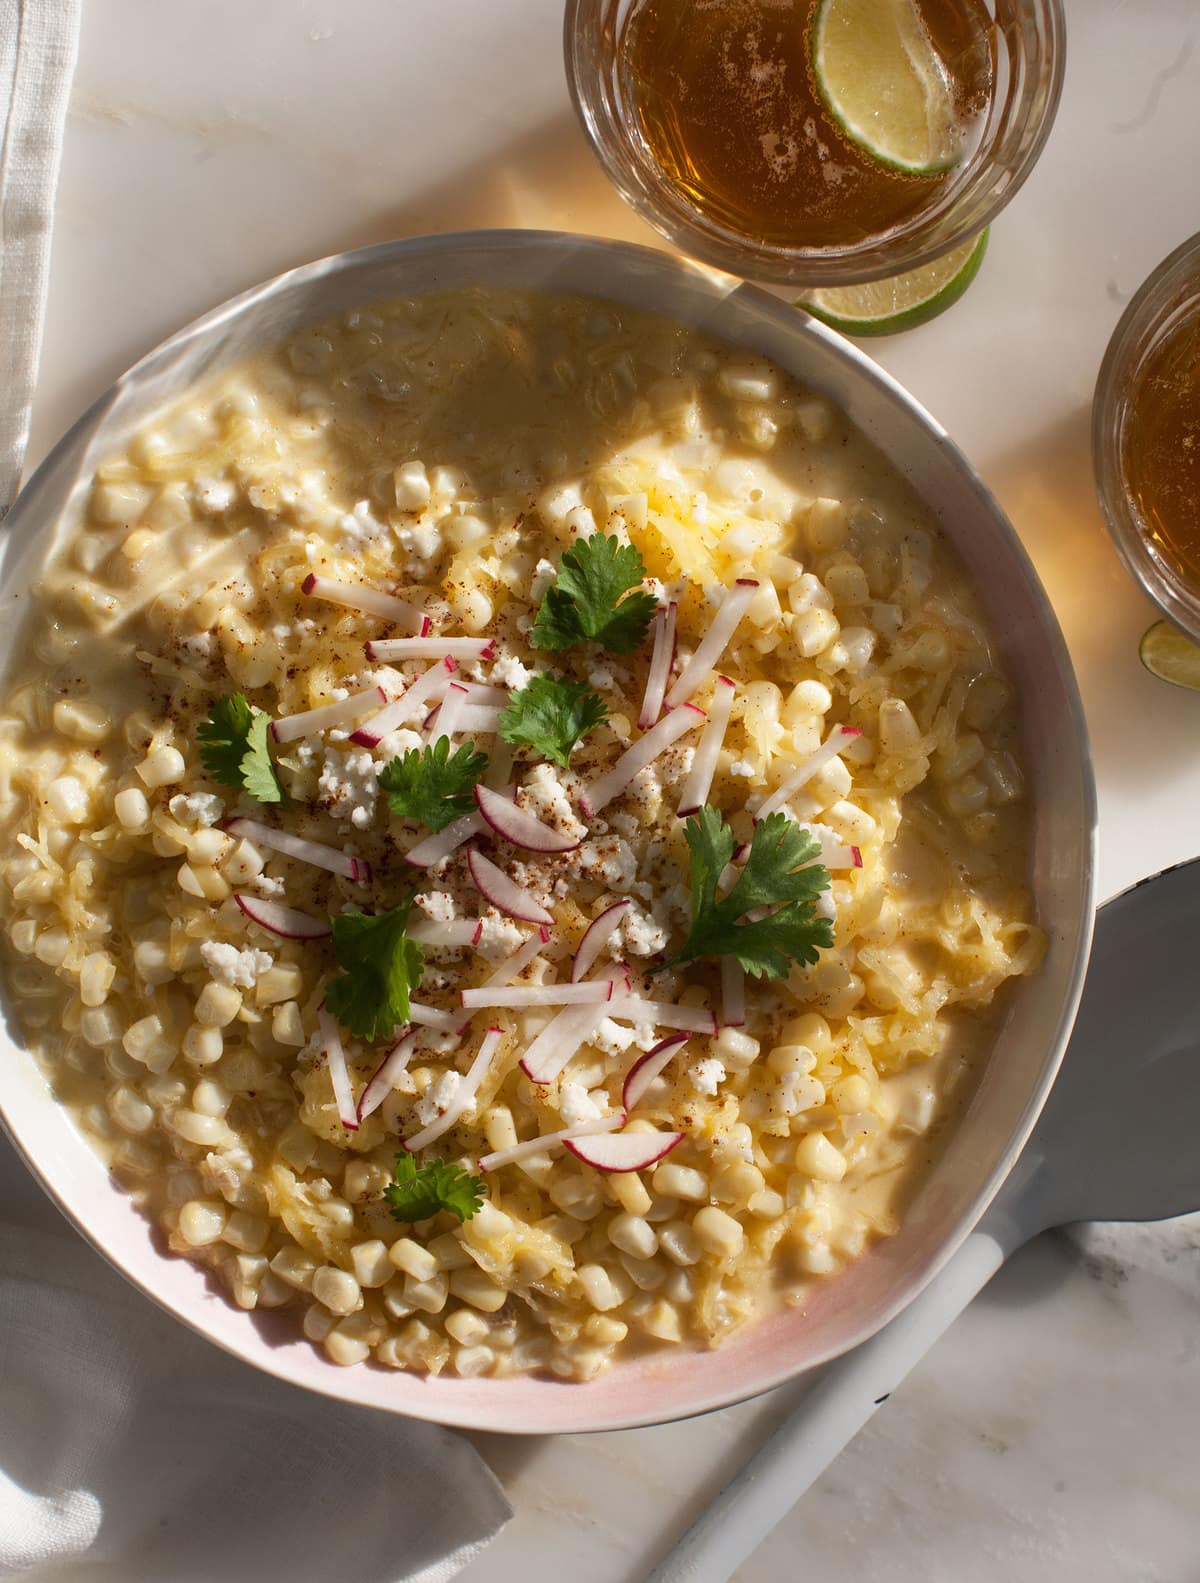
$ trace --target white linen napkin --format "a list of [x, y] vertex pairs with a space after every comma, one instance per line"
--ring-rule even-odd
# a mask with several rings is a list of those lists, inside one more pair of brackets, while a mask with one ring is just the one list
[[497, 1481], [465, 1440], [448, 1430], [336, 1403], [265, 1376], [193, 1335], [134, 1290], [61, 1221], [0, 1134], [0, 1578], [36, 1578], [42, 1583], [326, 1583], [445, 1583], [472, 1559], [512, 1515]]
[[41, 338], [54, 205], [66, 108], [78, 45], [80, 0], [0, 0], [0, 519], [6, 513], [16, 493], [25, 456]]

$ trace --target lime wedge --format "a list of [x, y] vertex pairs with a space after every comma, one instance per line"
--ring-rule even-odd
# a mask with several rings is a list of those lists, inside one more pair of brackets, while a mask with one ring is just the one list
[[1139, 643], [1139, 656], [1142, 663], [1151, 674], [1175, 685], [1194, 690], [1200, 690], [1200, 646], [1187, 637], [1168, 621], [1160, 620], [1149, 627]]
[[884, 280], [855, 286], [816, 289], [795, 303], [843, 334], [860, 337], [889, 335], [919, 326], [938, 316], [961, 297], [978, 272], [987, 247], [988, 232], [986, 228], [978, 237], [927, 265]]
[[922, 22], [915, 0], [821, 0], [812, 24], [810, 49], [815, 83], [829, 111], [848, 139], [880, 162], [909, 173], [935, 174], [953, 165], [963, 152], [964, 132], [957, 119], [950, 77]]

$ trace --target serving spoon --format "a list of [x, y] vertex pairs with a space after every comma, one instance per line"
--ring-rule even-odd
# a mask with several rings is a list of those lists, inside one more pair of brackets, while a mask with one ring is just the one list
[[[804, 1387], [795, 1407], [649, 1576], [646, 1583], [724, 1583], [825, 1470], [1013, 1252], [1042, 1231], [1081, 1221], [1156, 1221], [1200, 1209], [1200, 1154], [1195, 1141], [1200, 1115], [1200, 979], [1195, 946], [1200, 937], [1200, 863], [1197, 858], [1144, 880], [1101, 907], [1081, 1005], [1059, 1076], [1030, 1140], [990, 1208], [955, 1256], [905, 1310], [873, 1338], [826, 1367], [813, 1384]], [[1137, 1127], [1153, 1100], [1154, 1130]]]

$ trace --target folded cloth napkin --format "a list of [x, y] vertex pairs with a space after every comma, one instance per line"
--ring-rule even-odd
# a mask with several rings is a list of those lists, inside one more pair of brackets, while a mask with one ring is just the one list
[[0, 1134], [0, 1578], [30, 1577], [58, 1583], [326, 1583], [342, 1578], [357, 1583], [439, 1583], [454, 1576], [502, 1527], [512, 1512], [494, 1477], [465, 1440], [447, 1430], [329, 1401], [260, 1374], [193, 1335], [131, 1288], [58, 1217]]

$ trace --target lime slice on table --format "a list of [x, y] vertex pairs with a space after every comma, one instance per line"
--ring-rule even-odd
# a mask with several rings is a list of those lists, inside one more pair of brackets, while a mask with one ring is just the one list
[[980, 235], [929, 264], [884, 280], [854, 286], [816, 289], [795, 303], [834, 328], [851, 336], [882, 336], [897, 333], [928, 322], [956, 303], [976, 276], [987, 248], [988, 232], [986, 228]]
[[964, 132], [956, 115], [950, 77], [922, 22], [915, 0], [821, 0], [812, 24], [810, 46], [815, 85], [837, 125], [851, 142], [880, 162], [911, 174], [935, 174], [952, 166], [963, 152]]
[[1200, 647], [1166, 620], [1159, 620], [1147, 629], [1139, 644], [1139, 656], [1145, 668], [1157, 677], [1181, 687], [1200, 691]]

